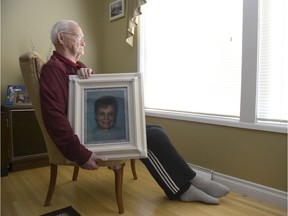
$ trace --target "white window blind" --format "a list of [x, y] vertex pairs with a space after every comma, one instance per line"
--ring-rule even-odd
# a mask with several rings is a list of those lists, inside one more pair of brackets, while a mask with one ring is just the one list
[[260, 0], [259, 45], [259, 60], [258, 101], [258, 108], [257, 117], [259, 121], [282, 122], [287, 122], [288, 118], [288, 15], [288, 0]]
[[196, 121], [207, 123], [282, 132], [287, 132], [288, 102], [288, 0], [179, 0], [174, 5], [162, 0], [148, 2], [142, 9], [143, 13], [141, 20], [140, 43], [140, 69], [144, 75], [144, 89], [146, 113], [149, 115]]
[[239, 117], [240, 110], [241, 64], [242, 34], [242, 0], [181, 0], [171, 4], [164, 0], [159, 0], [155, 1], [149, 1], [143, 8], [143, 14], [145, 17], [145, 34], [144, 39], [145, 55], [142, 64], [144, 73], [145, 89], [145, 107], [150, 108], [164, 110], [169, 110], [198, 113], [210, 115], [215, 115]]

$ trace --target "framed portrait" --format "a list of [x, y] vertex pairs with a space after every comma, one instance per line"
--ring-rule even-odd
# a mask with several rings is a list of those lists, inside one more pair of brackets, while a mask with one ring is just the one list
[[69, 87], [69, 102], [68, 117], [72, 127], [83, 145], [90, 150], [98, 154], [103, 156], [108, 160], [140, 158], [147, 157], [146, 134], [146, 128], [143, 99], [142, 81], [142, 77], [140, 73], [120, 73], [118, 74], [94, 74], [88, 79], [80, 79], [78, 75], [70, 76]]
[[14, 98], [13, 98], [14, 100], [13, 105], [16, 106], [31, 105], [32, 105], [32, 103], [29, 95], [27, 91], [16, 91], [14, 94]]
[[125, 16], [125, 0], [116, 0], [109, 4], [109, 20], [112, 21], [120, 18]]

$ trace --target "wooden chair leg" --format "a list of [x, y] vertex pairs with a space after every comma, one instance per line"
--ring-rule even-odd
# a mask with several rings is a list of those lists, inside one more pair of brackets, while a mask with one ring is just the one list
[[125, 163], [122, 163], [124, 164], [113, 166], [109, 166], [109, 169], [112, 169], [114, 171], [115, 177], [115, 185], [116, 199], [118, 207], [119, 213], [119, 214], [123, 214], [124, 213], [124, 209], [122, 195], [123, 179], [123, 175]]
[[136, 180], [138, 177], [137, 176], [135, 164], [135, 159], [131, 159], [130, 161], [131, 165], [131, 168], [134, 180]]
[[50, 164], [50, 179], [49, 186], [46, 198], [44, 205], [45, 207], [49, 205], [52, 198], [52, 196], [54, 192], [55, 187], [57, 178], [57, 174], [58, 166], [55, 164]]
[[79, 166], [75, 165], [77, 166], [74, 166], [74, 168], [72, 180], [75, 181], [77, 180], [79, 171]]

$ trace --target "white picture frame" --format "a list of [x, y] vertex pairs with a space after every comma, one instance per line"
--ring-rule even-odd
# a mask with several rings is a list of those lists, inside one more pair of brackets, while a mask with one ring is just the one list
[[[74, 131], [78, 136], [82, 144], [91, 151], [103, 156], [108, 160], [147, 158], [146, 131], [145, 115], [144, 110], [142, 77], [140, 73], [120, 73], [118, 74], [93, 74], [89, 79], [80, 79], [78, 75], [73, 75], [69, 76], [69, 93], [68, 116], [69, 120]], [[115, 116], [115, 120], [112, 127], [103, 129], [100, 120], [106, 112], [111, 116], [107, 110], [111, 109], [110, 105], [103, 108], [104, 114], [98, 111], [100, 102], [108, 98], [116, 100], [117, 106], [117, 110]], [[109, 125], [105, 119], [104, 124]], [[96, 107], [98, 107], [96, 112]]]
[[125, 0], [116, 0], [109, 4], [109, 20], [112, 21], [120, 18], [125, 16]]

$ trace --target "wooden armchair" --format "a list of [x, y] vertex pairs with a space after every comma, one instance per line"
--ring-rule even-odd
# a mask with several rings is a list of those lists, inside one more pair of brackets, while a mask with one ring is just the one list
[[[46, 63], [37, 52], [28, 52], [20, 56], [19, 61], [22, 74], [25, 84], [32, 101], [33, 108], [44, 138], [46, 144], [47, 150], [50, 166], [50, 181], [48, 190], [44, 206], [48, 206], [50, 203], [56, 185], [58, 165], [65, 165], [74, 166], [74, 171], [72, 179], [73, 181], [77, 180], [79, 169], [78, 165], [67, 160], [58, 149], [47, 132], [43, 122], [41, 111], [40, 99], [39, 92], [39, 80], [42, 66]], [[115, 184], [116, 198], [119, 211], [120, 214], [124, 213], [124, 210], [122, 196], [122, 188], [123, 174], [125, 162], [123, 159], [118, 161], [105, 161], [100, 164], [102, 166], [108, 166], [108, 168], [113, 170], [115, 175]], [[132, 159], [131, 162], [132, 172], [135, 180], [137, 178], [135, 167], [135, 160]]]

